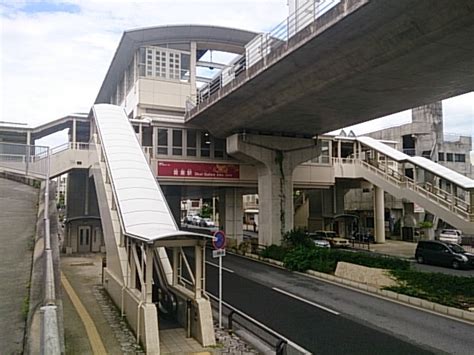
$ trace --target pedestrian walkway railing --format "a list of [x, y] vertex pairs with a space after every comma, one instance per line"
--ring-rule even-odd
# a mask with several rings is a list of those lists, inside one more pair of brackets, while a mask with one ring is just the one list
[[45, 178], [46, 176], [48, 166], [48, 160], [44, 158], [49, 156], [49, 148], [44, 146], [38, 146], [12, 143], [0, 142], [0, 169], [3, 168], [5, 170], [24, 175], [33, 175], [40, 178]]
[[469, 202], [435, 186], [427, 182], [419, 183], [415, 182], [412, 178], [403, 175], [399, 172], [392, 169], [386, 165], [375, 162], [368, 162], [361, 159], [347, 158], [333, 158], [334, 164], [339, 164], [358, 165], [370, 171], [387, 182], [396, 186], [401, 189], [405, 188], [417, 193], [419, 195], [449, 211], [454, 213], [463, 219], [469, 221], [471, 213], [471, 207]]
[[[257, 338], [270, 349], [271, 349], [278, 355], [288, 354], [293, 354], [297, 355], [301, 354], [308, 355], [312, 353], [255, 319], [223, 301], [223, 313], [224, 319], [227, 319], [227, 329], [230, 331], [236, 331], [243, 330], [248, 333]], [[218, 298], [210, 293], [206, 293], [212, 300], [211, 304], [216, 310], [218, 307]]]
[[189, 98], [189, 106], [186, 111], [194, 111], [198, 109], [199, 104], [208, 99], [215, 94], [223, 87], [242, 74], [247, 72], [252, 66], [261, 61], [265, 63], [269, 62], [269, 58], [275, 50], [281, 47], [286, 47], [281, 51], [280, 49], [280, 56], [284, 56], [289, 49], [288, 43], [290, 39], [303, 29], [314, 22], [321, 16], [339, 3], [341, 0], [309, 0], [304, 2], [293, 11], [287, 18], [267, 33], [260, 34], [246, 45], [246, 54], [235, 60], [229, 67], [224, 69], [221, 73], [210, 82], [201, 87], [197, 94], [196, 100]]

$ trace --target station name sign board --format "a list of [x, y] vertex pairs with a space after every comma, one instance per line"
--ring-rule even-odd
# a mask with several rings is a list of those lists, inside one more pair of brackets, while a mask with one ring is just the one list
[[158, 176], [165, 177], [187, 178], [214, 179], [239, 179], [240, 177], [239, 165], [235, 164], [202, 163], [175, 161], [158, 161]]

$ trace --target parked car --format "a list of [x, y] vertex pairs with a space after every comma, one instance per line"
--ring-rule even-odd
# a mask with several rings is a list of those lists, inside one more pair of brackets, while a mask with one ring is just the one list
[[439, 265], [450, 266], [455, 269], [466, 268], [470, 268], [474, 267], [474, 254], [468, 253], [458, 244], [431, 240], [433, 241], [419, 241], [416, 248], [415, 257], [418, 263], [436, 264]]
[[193, 215], [191, 219], [191, 224], [199, 226], [202, 219], [201, 217], [197, 215]]
[[439, 235], [438, 239], [441, 241], [451, 243], [462, 244], [462, 235], [461, 231], [454, 229], [442, 229], [439, 234]]
[[215, 223], [209, 218], [202, 218], [200, 221], [199, 225], [202, 227], [215, 227]]
[[331, 246], [330, 242], [328, 240], [324, 239], [322, 239], [320, 235], [318, 235], [315, 233], [309, 233], [308, 235], [311, 239], [313, 242], [315, 246], [323, 248], [330, 248]]
[[327, 240], [333, 248], [342, 247], [346, 248], [349, 247], [350, 243], [348, 239], [338, 236], [336, 232], [332, 231], [317, 231], [313, 233], [311, 234], [313, 234], [319, 239]]

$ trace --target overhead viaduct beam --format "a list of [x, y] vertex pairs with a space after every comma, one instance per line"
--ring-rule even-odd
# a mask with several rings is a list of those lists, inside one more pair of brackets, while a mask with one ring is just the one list
[[218, 92], [188, 113], [186, 121], [208, 129], [216, 136], [225, 137], [237, 132], [248, 131], [305, 135], [318, 134], [468, 92], [474, 89], [474, 5], [471, 0], [448, 1], [412, 0], [342, 0], [339, 4], [290, 39], [288, 43], [272, 51], [267, 58], [251, 67]]

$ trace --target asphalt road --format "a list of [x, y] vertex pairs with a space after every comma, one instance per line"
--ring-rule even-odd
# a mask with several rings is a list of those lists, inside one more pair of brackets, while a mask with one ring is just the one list
[[[244, 312], [303, 347], [317, 354], [421, 354], [438, 353], [471, 354], [474, 347], [474, 327], [465, 323], [439, 316], [321, 281], [299, 274], [279, 269], [239, 257], [228, 255], [223, 258], [223, 265], [229, 270], [223, 272], [224, 301]], [[217, 261], [207, 255], [207, 290], [217, 296]], [[304, 299], [312, 304], [291, 297], [281, 291], [290, 293]]]

